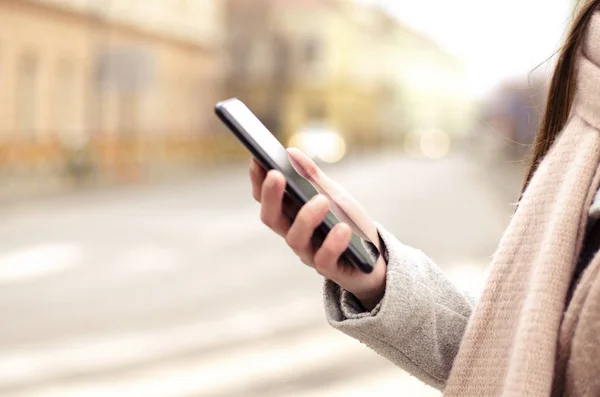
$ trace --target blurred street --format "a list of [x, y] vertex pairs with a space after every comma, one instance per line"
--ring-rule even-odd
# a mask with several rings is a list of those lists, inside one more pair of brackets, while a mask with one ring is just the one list
[[[0, 255], [0, 395], [9, 397], [88, 396], [263, 396], [438, 396], [435, 391], [409, 377], [357, 342], [328, 328], [324, 318], [321, 300], [321, 280], [290, 253], [283, 242], [260, 224], [257, 204], [251, 199], [245, 166], [229, 165], [190, 181], [106, 191], [86, 192], [35, 202], [18, 203], [1, 209]], [[464, 288], [476, 294], [483, 272], [511, 213], [519, 178], [478, 164], [464, 154], [453, 154], [439, 161], [413, 159], [389, 152], [370, 157], [349, 159], [326, 169], [364, 204], [374, 218], [407, 244], [418, 247], [434, 258]]]

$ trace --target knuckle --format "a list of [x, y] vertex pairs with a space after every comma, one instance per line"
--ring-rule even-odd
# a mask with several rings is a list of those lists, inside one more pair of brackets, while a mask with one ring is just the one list
[[260, 191], [261, 197], [263, 200], [271, 198], [270, 197], [271, 190], [269, 187], [267, 183], [266, 183], [261, 186]]
[[322, 265], [323, 264], [319, 261], [320, 262], [315, 261], [314, 266], [315, 272], [322, 276], [324, 276], [325, 275], [324, 268]]
[[305, 234], [309, 232], [309, 228], [310, 230], [314, 229], [316, 221], [315, 222], [316, 215], [315, 217], [315, 212], [311, 206], [305, 205], [300, 211], [297, 216], [295, 222], [298, 226], [298, 228], [302, 230]]
[[305, 171], [310, 179], [317, 179], [319, 175], [319, 168], [314, 164], [309, 164], [305, 169]]
[[327, 260], [327, 259], [331, 258], [336, 255], [336, 250], [334, 246], [329, 242], [323, 243], [320, 249], [322, 253], [323, 258]]
[[309, 227], [313, 228], [319, 225], [325, 216], [323, 212], [326, 207], [328, 208], [328, 203], [327, 199], [322, 197], [317, 196], [308, 204], [304, 207], [299, 215], [302, 219], [303, 223]]
[[314, 267], [313, 259], [307, 256], [299, 256], [302, 263], [307, 266], [310, 267]]
[[280, 178], [281, 174], [279, 171], [275, 170], [270, 170], [266, 175], [266, 179], [268, 179], [270, 183], [268, 184], [272, 185], [276, 185], [280, 182]]
[[263, 214], [262, 212], [260, 218], [262, 222], [262, 223], [269, 227], [272, 227], [273, 225], [272, 219], [267, 214], [263, 212]]
[[298, 238], [288, 233], [286, 237], [286, 242], [289, 247], [296, 252], [297, 252], [301, 251], [302, 245]]
[[326, 258], [321, 257], [319, 258], [315, 258], [314, 263], [314, 267], [317, 273], [323, 276], [327, 273], [327, 270], [330, 266], [330, 260]]
[[315, 269], [316, 273], [323, 277], [329, 277], [329, 274], [324, 267], [319, 267], [315, 266]]
[[314, 220], [315, 216], [314, 215], [311, 211], [304, 211], [297, 217], [298, 225], [299, 228], [301, 228], [304, 234], [308, 234], [314, 227], [313, 224], [315, 223]]

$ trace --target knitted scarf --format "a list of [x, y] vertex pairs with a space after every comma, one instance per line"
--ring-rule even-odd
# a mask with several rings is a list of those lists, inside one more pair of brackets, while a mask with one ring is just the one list
[[588, 210], [600, 183], [600, 14], [596, 13], [592, 18], [578, 56], [576, 72], [576, 94], [570, 119], [537, 171], [524, 194], [495, 255], [482, 297], [471, 318], [444, 393], [447, 397], [528, 396], [532, 397], [563, 396], [600, 396], [600, 256], [596, 255], [583, 274], [571, 300], [567, 302], [567, 295], [584, 236]]

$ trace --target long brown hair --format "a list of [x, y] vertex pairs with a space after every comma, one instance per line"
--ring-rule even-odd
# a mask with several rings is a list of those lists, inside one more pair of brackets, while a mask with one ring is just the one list
[[576, 13], [563, 45], [559, 51], [556, 65], [551, 79], [545, 111], [540, 128], [534, 142], [532, 159], [523, 187], [523, 191], [526, 189], [539, 164], [546, 155], [568, 120], [575, 93], [575, 63], [578, 49], [583, 39], [588, 23], [600, 0], [580, 0]]

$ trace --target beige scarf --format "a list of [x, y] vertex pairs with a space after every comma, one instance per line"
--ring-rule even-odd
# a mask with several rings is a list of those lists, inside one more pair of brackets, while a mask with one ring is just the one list
[[600, 256], [596, 255], [584, 273], [568, 306], [567, 295], [583, 240], [589, 207], [600, 182], [600, 15], [596, 13], [592, 19], [577, 62], [577, 92], [570, 120], [530, 183], [494, 257], [490, 275], [481, 299], [473, 314], [453, 367], [444, 395], [449, 397], [518, 396], [600, 396]]

